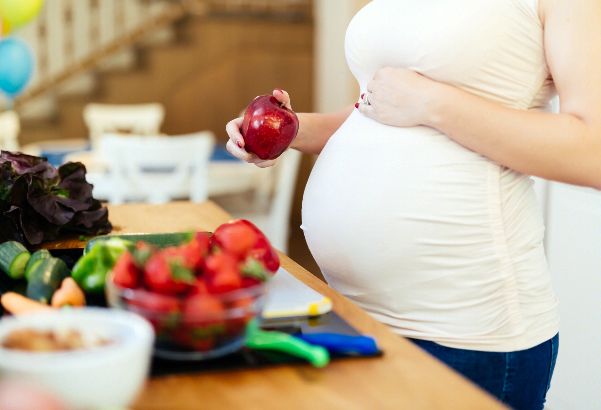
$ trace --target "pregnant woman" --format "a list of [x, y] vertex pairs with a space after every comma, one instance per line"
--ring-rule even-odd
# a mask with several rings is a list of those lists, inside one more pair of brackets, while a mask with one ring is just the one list
[[[401, 335], [408, 338], [509, 405], [519, 409], [542, 409], [557, 357], [559, 321], [557, 300], [553, 291], [543, 248], [544, 225], [529, 175], [601, 189], [601, 3], [597, 0], [464, 0], [458, 1], [373, 0], [351, 21], [346, 38], [346, 55], [350, 67], [360, 85], [362, 97], [357, 105], [335, 114], [300, 114], [300, 131], [292, 148], [319, 155], [305, 192], [303, 207], [303, 228], [310, 248], [328, 283]], [[228, 149], [240, 158], [263, 167], [273, 165], [245, 152], [239, 118], [228, 123]], [[557, 91], [561, 100], [561, 113], [555, 115], [544, 110]], [[277, 89], [273, 95], [285, 104], [291, 103], [287, 93]]]

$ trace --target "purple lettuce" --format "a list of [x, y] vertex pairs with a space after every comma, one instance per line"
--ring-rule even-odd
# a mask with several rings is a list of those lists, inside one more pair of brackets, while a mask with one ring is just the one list
[[85, 179], [86, 169], [82, 163], [67, 163], [56, 169], [43, 158], [5, 151], [0, 151], [0, 242], [8, 240], [16, 240], [29, 245], [37, 245], [43, 242], [55, 240], [65, 234], [79, 234], [92, 235], [108, 233], [112, 228], [108, 218], [108, 210], [92, 196], [92, 186]]

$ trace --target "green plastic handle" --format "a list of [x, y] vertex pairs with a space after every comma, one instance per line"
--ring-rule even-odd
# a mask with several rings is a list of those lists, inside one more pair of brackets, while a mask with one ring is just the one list
[[330, 359], [329, 352], [324, 348], [320, 346], [314, 346], [286, 333], [275, 331], [262, 331], [253, 321], [248, 325], [246, 347], [257, 350], [273, 350], [278, 351], [307, 360], [309, 363], [318, 368], [323, 368], [329, 363]]

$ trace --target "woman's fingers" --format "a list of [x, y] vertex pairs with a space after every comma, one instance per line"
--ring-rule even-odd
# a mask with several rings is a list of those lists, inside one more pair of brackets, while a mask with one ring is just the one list
[[237, 158], [245, 162], [256, 165], [258, 167], [262, 168], [266, 168], [274, 165], [277, 162], [274, 160], [263, 160], [251, 153], [247, 152], [244, 148], [240, 148], [235, 141], [231, 139], [227, 142], [226, 147], [227, 151]]
[[254, 163], [256, 156], [239, 147], [231, 138], [227, 143], [226, 146], [227, 151], [235, 157], [245, 162]]
[[229, 137], [238, 147], [243, 148], [245, 144], [243, 137], [240, 131], [240, 127], [242, 126], [243, 118], [239, 117], [229, 122], [226, 126], [226, 131]]
[[359, 103], [358, 104], [357, 109], [364, 115], [375, 120], [378, 120], [374, 107], [364, 99]]
[[260, 158], [253, 154], [251, 154], [253, 158], [249, 161], [251, 163], [255, 165], [260, 168], [267, 168], [272, 166], [275, 165], [275, 164], [277, 160], [264, 160]]
[[274, 164], [275, 166], [276, 160], [260, 160], [256, 162], [255, 161], [255, 165], [260, 168], [267, 168], [273, 166]]
[[291, 101], [289, 94], [284, 90], [280, 89], [275, 89], [273, 92], [273, 96], [281, 103], [285, 105], [288, 109], [292, 110]]

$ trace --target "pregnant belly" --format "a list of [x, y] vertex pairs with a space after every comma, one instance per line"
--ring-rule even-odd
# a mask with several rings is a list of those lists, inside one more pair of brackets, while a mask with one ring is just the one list
[[376, 123], [355, 112], [330, 140], [316, 163], [306, 189], [303, 202], [303, 227], [309, 247], [329, 283], [343, 293], [358, 300], [369, 300], [374, 310], [418, 309], [425, 304], [449, 307], [458, 299], [449, 289], [464, 291], [469, 300], [460, 303], [477, 303], [503, 286], [504, 264], [513, 263], [522, 249], [536, 249], [539, 253], [544, 229], [529, 178], [502, 168], [483, 157], [460, 146], [436, 131], [428, 128], [395, 128]]

